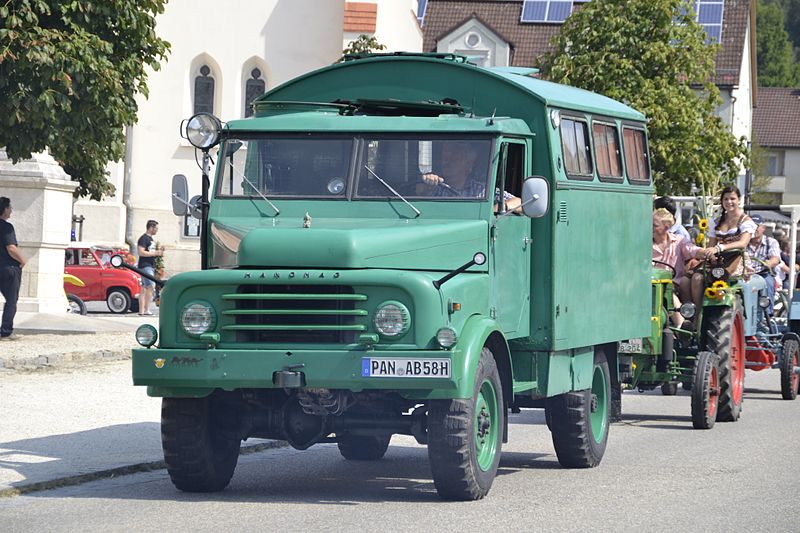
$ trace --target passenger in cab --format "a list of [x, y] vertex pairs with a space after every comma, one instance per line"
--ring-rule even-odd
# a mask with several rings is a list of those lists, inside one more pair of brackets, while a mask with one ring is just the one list
[[[673, 305], [676, 309], [680, 307], [682, 300], [686, 300], [689, 294], [689, 279], [684, 276], [684, 263], [691, 259], [704, 259], [708, 253], [704, 248], [695, 245], [689, 240], [680, 235], [670, 232], [670, 228], [674, 225], [675, 220], [672, 214], [665, 208], [657, 208], [653, 215], [653, 229], [652, 260], [669, 265], [673, 270], [673, 281], [675, 289], [673, 293]], [[673, 313], [672, 319], [677, 327], [681, 327], [684, 319], [679, 313]]]
[[[740, 204], [742, 195], [736, 186], [728, 186], [723, 189], [720, 196], [722, 214], [714, 223], [713, 227], [709, 228], [710, 248], [706, 248], [707, 258], [711, 258], [727, 250], [745, 250], [750, 240], [756, 232], [756, 225], [750, 217], [745, 214]], [[698, 307], [702, 304], [704, 285], [702, 272], [694, 272], [691, 288], [693, 301]], [[724, 266], [732, 276], [738, 276], [744, 273], [744, 266], [741, 255], [732, 257], [729, 263]]]

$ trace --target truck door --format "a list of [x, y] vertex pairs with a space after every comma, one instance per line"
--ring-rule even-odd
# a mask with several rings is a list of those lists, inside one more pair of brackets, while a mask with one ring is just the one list
[[[493, 227], [491, 233], [490, 252], [492, 264], [493, 286], [490, 310], [506, 334], [512, 334], [511, 337], [528, 336], [530, 326], [530, 287], [531, 219], [521, 214], [502, 214], [505, 210], [503, 205], [498, 205]], [[522, 183], [527, 175], [526, 162], [526, 144], [522, 141], [507, 140], [502, 142], [500, 150], [496, 183], [500, 191], [505, 191], [521, 199]]]

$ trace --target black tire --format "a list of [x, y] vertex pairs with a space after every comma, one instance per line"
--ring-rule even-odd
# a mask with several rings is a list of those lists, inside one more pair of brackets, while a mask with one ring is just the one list
[[69, 306], [69, 312], [74, 314], [87, 315], [87, 309], [85, 304], [82, 299], [77, 296], [73, 294], [67, 294], [67, 298]]
[[189, 492], [213, 492], [223, 490], [230, 481], [237, 464], [241, 440], [224, 437], [221, 430], [220, 415], [215, 414], [214, 396], [203, 398], [163, 398], [162, 406], [161, 435], [165, 461], [169, 475], [176, 488]]
[[378, 460], [384, 457], [386, 453], [391, 439], [391, 435], [383, 436], [357, 436], [345, 435], [339, 438], [338, 447], [341, 455], [348, 460], [369, 461]]
[[548, 398], [546, 404], [546, 416], [549, 416], [553, 444], [560, 464], [567, 468], [587, 468], [597, 466], [601, 461], [607, 445], [610, 416], [611, 392], [609, 367], [605, 355], [602, 351], [595, 351], [592, 388], [586, 390], [567, 393]]
[[740, 416], [743, 402], [745, 357], [742, 307], [737, 297], [734, 307], [709, 307], [704, 310], [703, 330], [705, 351], [716, 353], [719, 357], [719, 378], [720, 390], [717, 421], [728, 422], [736, 422]]
[[715, 424], [718, 412], [719, 390], [719, 356], [713, 352], [701, 351], [698, 355], [694, 368], [691, 407], [692, 424], [695, 429], [711, 429]]
[[116, 288], [109, 291], [106, 300], [107, 306], [112, 313], [119, 314], [127, 313], [129, 311], [131, 303], [131, 298], [128, 292], [123, 289]]
[[674, 382], [666, 382], [661, 385], [661, 389], [662, 395], [667, 396], [673, 396], [677, 394], [678, 387], [678, 383]]
[[794, 368], [800, 364], [800, 345], [795, 338], [791, 337], [785, 339], [782, 346], [782, 352], [780, 365], [781, 377], [781, 388], [782, 398], [786, 400], [796, 400], [798, 393], [798, 389], [800, 386], [800, 376], [794, 372]]
[[471, 399], [433, 400], [428, 405], [427, 425], [428, 437], [428, 451], [434, 483], [441, 498], [451, 500], [475, 500], [483, 498], [489, 491], [497, 471], [501, 453], [505, 411], [501, 381], [495, 360], [491, 351], [484, 346], [479, 360]]
[[[612, 386], [611, 391], [610, 420], [613, 423], [622, 421], [622, 389], [620, 383]], [[548, 424], [548, 429], [552, 430]]]

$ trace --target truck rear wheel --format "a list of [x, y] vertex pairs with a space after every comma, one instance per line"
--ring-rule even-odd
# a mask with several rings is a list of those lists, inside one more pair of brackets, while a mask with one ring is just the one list
[[547, 399], [546, 414], [549, 420], [553, 443], [559, 462], [563, 466], [569, 468], [585, 468], [597, 466], [601, 462], [607, 443], [609, 427], [611, 390], [609, 369], [605, 354], [601, 351], [595, 351], [591, 389], [562, 394]]
[[694, 429], [711, 429], [715, 425], [718, 408], [719, 392], [718, 369], [719, 358], [714, 352], [699, 352], [694, 369], [691, 405], [691, 415]]
[[214, 408], [215, 399], [213, 395], [205, 398], [163, 398], [162, 406], [161, 435], [165, 461], [169, 475], [176, 488], [189, 492], [212, 492], [222, 490], [228, 485], [237, 464], [241, 440], [225, 436]]
[[500, 377], [492, 352], [484, 346], [479, 360], [474, 385], [473, 398], [466, 400], [432, 400], [428, 407], [427, 425], [428, 437], [428, 451], [434, 483], [440, 496], [449, 500], [475, 500], [483, 498], [490, 489], [498, 468], [501, 451], [505, 411]]
[[705, 350], [716, 353], [719, 357], [719, 373], [720, 393], [717, 417], [717, 421], [737, 421], [740, 417], [743, 400], [745, 360], [744, 325], [741, 305], [737, 297], [734, 307], [710, 307], [705, 309], [704, 326]]
[[362, 461], [379, 460], [384, 456], [388, 449], [389, 443], [391, 439], [391, 435], [383, 436], [359, 436], [345, 435], [339, 438], [338, 447], [341, 455], [348, 460], [358, 460]]

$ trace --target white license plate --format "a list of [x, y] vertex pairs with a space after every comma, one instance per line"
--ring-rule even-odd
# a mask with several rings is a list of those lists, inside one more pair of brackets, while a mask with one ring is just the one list
[[384, 377], [407, 378], [449, 378], [451, 374], [451, 359], [414, 359], [392, 358], [362, 358], [362, 377]]
[[631, 339], [627, 341], [619, 343], [618, 353], [642, 353], [643, 349], [642, 340], [640, 337], [635, 339]]

